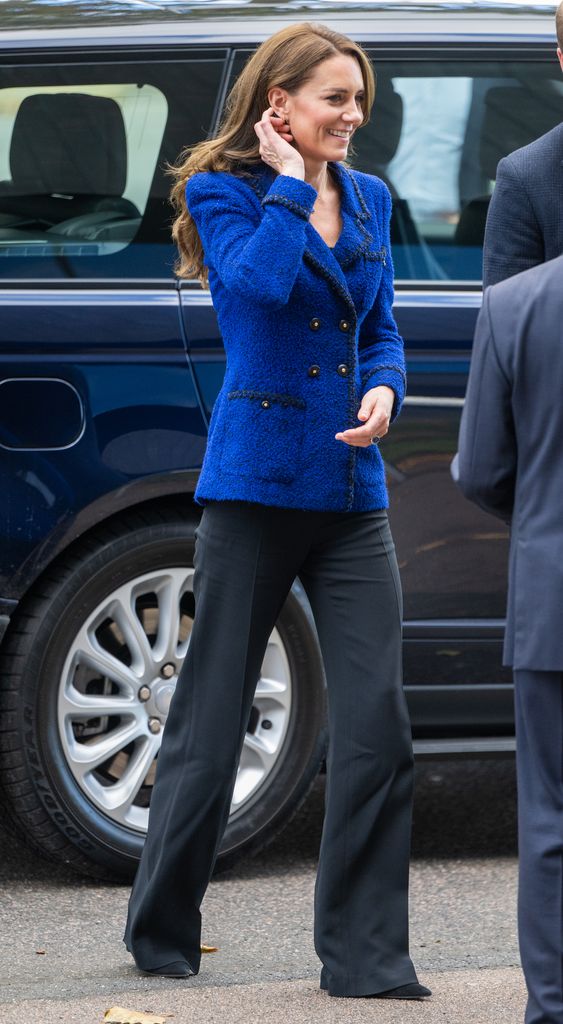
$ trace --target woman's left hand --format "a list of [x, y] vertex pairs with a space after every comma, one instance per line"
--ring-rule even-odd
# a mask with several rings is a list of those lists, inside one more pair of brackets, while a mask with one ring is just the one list
[[380, 439], [387, 434], [395, 398], [394, 390], [384, 385], [373, 388], [367, 391], [362, 400], [358, 414], [358, 419], [362, 421], [362, 425], [356, 428], [351, 428], [336, 434], [335, 438], [353, 446], [366, 447], [370, 446], [374, 437]]

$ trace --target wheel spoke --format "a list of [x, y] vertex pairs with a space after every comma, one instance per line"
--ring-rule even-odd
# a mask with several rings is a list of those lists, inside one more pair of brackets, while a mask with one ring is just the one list
[[103, 797], [107, 810], [113, 812], [116, 818], [123, 820], [127, 818], [127, 813], [148, 773], [161, 744], [161, 735], [149, 735], [139, 742], [124, 772], [118, 782], [110, 787], [103, 787]]
[[261, 676], [258, 682], [255, 693], [255, 697], [258, 701], [262, 698], [273, 699], [282, 704], [286, 702], [288, 694], [288, 687], [285, 681], [275, 679], [264, 676]]
[[114, 730], [113, 730], [103, 738], [97, 739], [93, 742], [85, 743], [80, 743], [73, 739], [70, 744], [75, 769], [78, 774], [82, 776], [86, 773], [92, 771], [107, 760], [118, 753], [131, 742], [142, 735], [142, 726], [138, 721], [134, 720]]
[[276, 759], [277, 751], [269, 748], [266, 742], [254, 735], [247, 733], [243, 746], [234, 790], [231, 805], [231, 812], [236, 811], [258, 787], [267, 775]]
[[264, 772], [268, 771], [276, 757], [277, 751], [275, 744], [270, 744], [264, 739], [254, 734], [247, 733], [244, 740], [243, 751], [247, 756], [244, 760], [248, 759], [248, 755], [253, 756], [255, 761], [258, 760]]
[[103, 678], [107, 678], [131, 695], [136, 694], [141, 681], [134, 671], [113, 655], [100, 646], [93, 632], [84, 628], [78, 636], [74, 646], [74, 664], [82, 664], [96, 672]]
[[135, 673], [141, 675], [152, 676], [154, 669], [154, 659], [152, 649], [147, 636], [137, 615], [130, 588], [123, 588], [115, 595], [110, 608], [111, 614], [122, 633], [131, 655], [132, 663], [131, 667]]
[[90, 695], [84, 694], [71, 686], [60, 696], [60, 709], [61, 713], [72, 718], [95, 718], [107, 716], [134, 715], [142, 710], [139, 704], [133, 697], [113, 696], [108, 694]]
[[[153, 650], [154, 660], [160, 663], [164, 661], [178, 661], [180, 654], [180, 643], [179, 636], [181, 619], [180, 614], [180, 601], [183, 594], [188, 588], [187, 584], [193, 574], [193, 570], [179, 570], [164, 576], [156, 589], [157, 593], [159, 610], [158, 623], [158, 633]], [[186, 652], [182, 650], [181, 657]]]
[[263, 738], [268, 749], [279, 750], [286, 728], [291, 705], [291, 690], [287, 682], [262, 675], [259, 681], [254, 698], [254, 707], [260, 717], [260, 722], [268, 722], [269, 732], [260, 731], [254, 734]]

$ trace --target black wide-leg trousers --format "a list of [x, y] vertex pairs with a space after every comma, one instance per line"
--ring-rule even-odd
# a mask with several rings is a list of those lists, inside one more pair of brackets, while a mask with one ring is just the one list
[[517, 754], [519, 877], [518, 912], [520, 953], [528, 991], [528, 1001], [525, 1019], [526, 1024], [563, 1024], [563, 672], [545, 672], [518, 670], [514, 672]]
[[195, 617], [188, 651], [173, 698], [158, 760], [147, 838], [129, 904], [125, 941], [141, 970], [184, 960], [195, 974], [200, 968], [201, 905], [226, 824], [241, 750], [267, 642], [295, 577], [299, 576], [311, 604], [323, 656], [328, 692], [329, 738], [325, 816], [315, 894], [315, 946], [323, 966], [320, 984], [335, 996], [364, 996], [417, 980], [408, 950], [408, 883], [413, 767], [410, 728], [402, 685], [401, 654], [402, 591], [386, 511], [347, 513], [305, 511], [229, 501], [207, 503], [197, 530], [194, 564]]

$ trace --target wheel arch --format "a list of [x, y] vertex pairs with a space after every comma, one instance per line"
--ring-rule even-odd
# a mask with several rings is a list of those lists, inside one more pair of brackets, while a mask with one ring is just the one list
[[188, 515], [196, 524], [203, 510], [193, 500], [198, 473], [190, 471], [149, 480], [134, 481], [128, 486], [104, 495], [87, 506], [76, 516], [63, 522], [57, 530], [52, 532], [21, 566], [12, 580], [11, 592], [9, 596], [9, 619], [0, 635], [0, 653], [21, 610], [48, 573], [53, 571], [63, 559], [75, 557], [102, 533], [107, 529], [115, 529], [121, 522], [125, 528], [132, 516], [160, 516], [164, 519], [173, 517], [181, 512]]

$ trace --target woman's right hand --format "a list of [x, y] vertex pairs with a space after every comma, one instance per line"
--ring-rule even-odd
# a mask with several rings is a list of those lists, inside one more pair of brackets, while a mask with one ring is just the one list
[[280, 174], [286, 174], [304, 180], [305, 173], [303, 159], [296, 149], [286, 140], [289, 133], [284, 127], [283, 119], [276, 114], [271, 106], [264, 112], [260, 121], [255, 124], [254, 128], [259, 140], [260, 146], [259, 150], [261, 159]]

